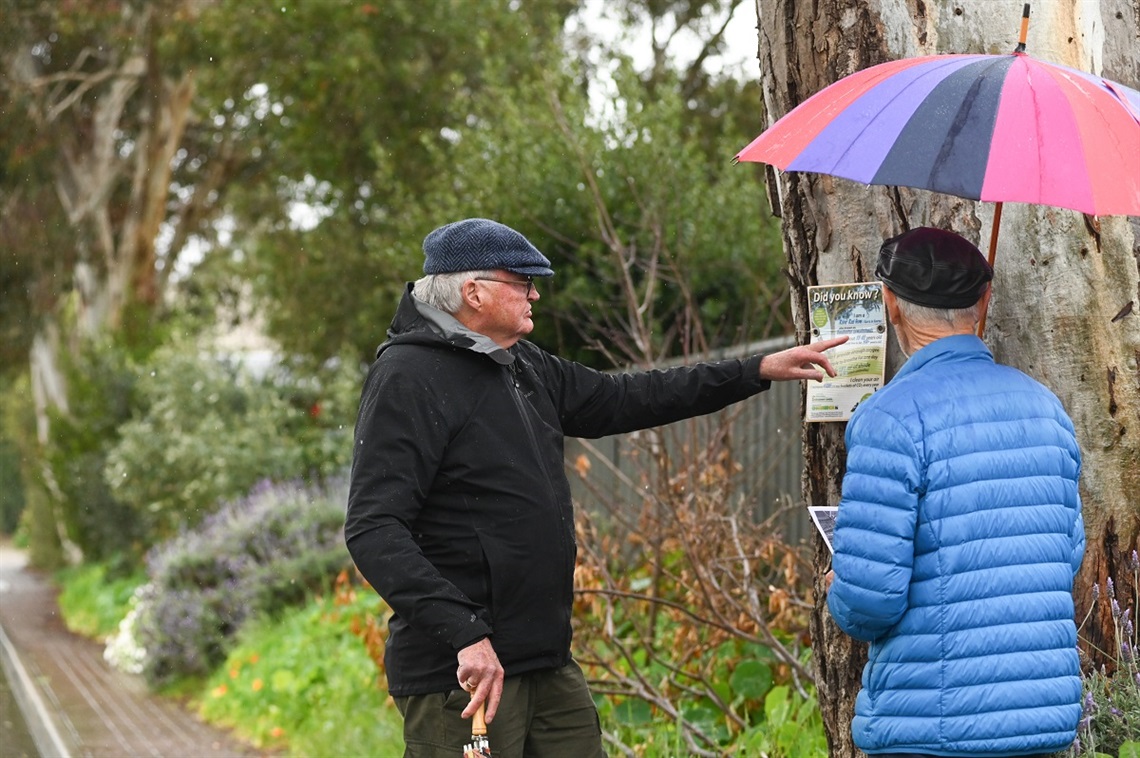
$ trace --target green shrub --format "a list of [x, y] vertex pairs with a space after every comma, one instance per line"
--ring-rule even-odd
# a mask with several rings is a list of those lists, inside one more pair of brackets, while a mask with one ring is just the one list
[[15, 445], [5, 437], [0, 437], [0, 482], [5, 483], [0, 489], [0, 534], [11, 535], [16, 531], [25, 505], [24, 487], [20, 469], [19, 452]]
[[65, 564], [53, 507], [44, 482], [45, 469], [39, 456], [40, 445], [37, 436], [34, 403], [29, 376], [25, 373], [18, 376], [0, 394], [0, 434], [14, 447], [19, 469], [18, 482], [6, 482], [7, 488], [19, 488], [21, 500], [19, 521], [13, 538], [16, 543], [28, 550], [29, 565], [40, 569], [54, 570]]
[[84, 560], [101, 563], [116, 555], [142, 555], [144, 528], [137, 515], [114, 494], [103, 477], [109, 451], [119, 442], [119, 427], [130, 418], [136, 399], [137, 370], [126, 350], [112, 341], [85, 345], [75, 354], [67, 358], [68, 408], [66, 412], [54, 412], [51, 417], [51, 439], [45, 451], [55, 485], [54, 501], [62, 520], [66, 535], [81, 551]]
[[175, 349], [159, 351], [149, 371], [139, 380], [140, 403], [134, 418], [121, 427], [121, 439], [108, 458], [105, 475], [114, 493], [133, 508], [144, 523], [152, 540], [173, 537], [182, 527], [195, 525], [222, 501], [239, 496], [260, 479], [285, 479], [299, 471], [299, 452], [280, 432], [292, 411], [285, 402], [239, 370]]

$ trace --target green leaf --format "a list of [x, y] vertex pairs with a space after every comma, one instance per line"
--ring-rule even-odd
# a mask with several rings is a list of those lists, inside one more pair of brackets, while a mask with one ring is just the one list
[[614, 716], [619, 722], [629, 725], [637, 725], [649, 723], [652, 719], [652, 715], [648, 703], [643, 700], [635, 698], [628, 698], [614, 708]]
[[1119, 751], [1119, 758], [1140, 758], [1140, 742], [1134, 741], [1129, 741], [1122, 744]]
[[773, 688], [768, 694], [765, 700], [765, 714], [768, 722], [773, 726], [778, 726], [788, 720], [792, 710], [789, 698], [789, 687], [781, 685]]
[[277, 669], [272, 676], [272, 687], [273, 691], [278, 692], [289, 693], [293, 691], [296, 680], [296, 676], [292, 671], [284, 669]]
[[739, 663], [731, 675], [730, 682], [733, 692], [745, 698], [752, 700], [759, 700], [772, 688], [773, 680], [772, 671], [768, 665], [758, 660], [746, 660]]

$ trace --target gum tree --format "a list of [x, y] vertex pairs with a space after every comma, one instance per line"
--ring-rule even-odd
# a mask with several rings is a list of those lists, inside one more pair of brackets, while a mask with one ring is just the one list
[[[209, 204], [227, 173], [226, 140], [205, 139], [192, 111], [196, 73], [168, 55], [171, 30], [193, 16], [194, 3], [172, 0], [154, 2], [20, 3], [5, 0], [0, 6], [6, 28], [0, 44], [0, 87], [6, 140], [0, 230], [7, 258], [5, 268], [17, 274], [4, 315], [15, 317], [4, 328], [25, 351], [35, 414], [36, 439], [41, 450], [52, 442], [52, 417], [68, 417], [75, 408], [66, 368], [69, 358], [88, 345], [116, 336], [139, 345], [163, 306], [163, 297], [177, 256], [209, 216]], [[61, 515], [63, 492], [45, 457], [33, 455], [41, 464], [29, 478], [38, 482], [49, 506], [38, 511], [44, 536], [54, 531], [66, 541]], [[33, 543], [33, 561], [41, 558], [36, 545], [50, 552], [49, 540]]]
[[[1073, 211], [1008, 203], [1002, 219], [992, 302], [985, 337], [997, 360], [1018, 367], [1046, 384], [1063, 400], [1075, 423], [1085, 459], [1081, 489], [1089, 545], [1075, 592], [1077, 619], [1092, 613], [1081, 632], [1081, 646], [1098, 665], [1112, 649], [1112, 618], [1107, 602], [1093, 606], [1093, 587], [1113, 577], [1118, 598], [1134, 597], [1133, 575], [1127, 566], [1140, 534], [1140, 313], [1134, 306], [1140, 298], [1140, 221], [1123, 217], [1092, 218]], [[887, 3], [882, 1], [798, 3], [793, 0], [757, 0], [762, 88], [770, 123], [828, 84], [856, 70], [897, 58], [946, 52], [1011, 53], [1017, 41], [1020, 6], [994, 3]], [[802, 335], [808, 332], [805, 291], [808, 285], [869, 280], [880, 241], [910, 225], [945, 225], [987, 247], [994, 206], [920, 191], [863, 186], [817, 174], [779, 174], [768, 168], [769, 198], [781, 216], [795, 320]], [[1098, 73], [1136, 88], [1138, 8], [1125, 0], [1072, 1], [1034, 6], [1028, 41], [1030, 55]], [[855, 756], [849, 727], [866, 648], [841, 634], [828, 615], [821, 582], [829, 560], [824, 547], [816, 545], [817, 595], [813, 632], [818, 691], [833, 756]], [[813, 503], [838, 503], [844, 466], [843, 423], [806, 425], [804, 499]], [[902, 362], [896, 352], [889, 358], [888, 379]]]

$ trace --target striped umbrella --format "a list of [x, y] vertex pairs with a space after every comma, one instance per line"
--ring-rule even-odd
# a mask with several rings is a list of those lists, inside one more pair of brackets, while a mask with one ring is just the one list
[[993, 265], [1003, 202], [1035, 203], [1072, 209], [1092, 215], [1140, 215], [1140, 92], [1098, 76], [1034, 59], [1024, 53], [1029, 5], [1025, 5], [1019, 49], [1009, 55], [936, 55], [896, 60], [861, 70], [823, 89], [784, 116], [737, 154], [736, 160], [768, 163], [784, 170], [820, 172], [869, 184], [913, 187], [996, 203], [989, 255]]

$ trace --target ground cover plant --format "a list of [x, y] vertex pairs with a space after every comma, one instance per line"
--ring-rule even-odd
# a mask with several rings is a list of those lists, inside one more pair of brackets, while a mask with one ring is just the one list
[[240, 634], [241, 641], [207, 682], [197, 699], [199, 713], [207, 720], [226, 727], [255, 746], [298, 756], [356, 755], [399, 755], [403, 751], [401, 720], [386, 691], [382, 668], [383, 643], [378, 624], [385, 614], [384, 604], [371, 588], [354, 581], [346, 570], [339, 575], [335, 590], [281, 616], [280, 620], [254, 622]]
[[109, 563], [87, 563], [61, 570], [56, 576], [56, 581], [62, 588], [57, 600], [67, 627], [70, 631], [93, 639], [104, 640], [116, 633], [122, 620], [128, 612], [134, 592], [146, 579], [141, 573], [116, 578]]
[[[716, 539], [709, 526], [697, 530], [682, 511], [669, 516], [686, 534], [670, 536], [647, 554], [645, 536], [627, 537], [624, 547], [615, 530], [599, 531], [600, 515], [581, 519], [581, 528], [594, 542], [582, 541], [575, 653], [589, 672], [610, 754], [651, 758], [680, 755], [825, 756], [827, 749], [810, 675], [809, 655], [802, 636], [804, 597], [788, 591], [803, 581], [795, 549], [766, 540], [722, 559], [729, 565], [748, 555], [759, 561], [750, 565], [756, 584], [754, 611], [775, 622], [770, 632], [798, 657], [794, 667], [763, 642], [753, 620], [738, 611], [729, 625], [725, 609], [700, 598], [697, 587], [729, 586], [717, 573], [690, 563], [702, 543]], [[386, 692], [383, 667], [386, 606], [352, 570], [343, 569], [299, 605], [250, 618], [228, 643], [227, 654], [205, 677], [179, 675], [172, 680], [210, 722], [232, 729], [260, 749], [293, 756], [373, 754], [382, 747], [400, 753], [400, 718]], [[1140, 672], [1137, 661], [1136, 598], [1119, 598], [1110, 584], [1097, 599], [1112, 604], [1118, 627], [1116, 667], [1085, 671], [1086, 706], [1076, 746], [1057, 758], [1140, 758]], [[126, 611], [131, 579], [114, 580], [103, 566], [91, 565], [61, 573], [61, 607], [70, 627], [99, 637]], [[654, 596], [655, 561], [661, 561], [662, 583]], [[1140, 571], [1140, 560], [1134, 557], [1130, 570]], [[731, 526], [733, 521], [722, 513], [721, 524]], [[606, 578], [594, 574], [605, 565]], [[612, 559], [595, 565], [602, 554]]]

